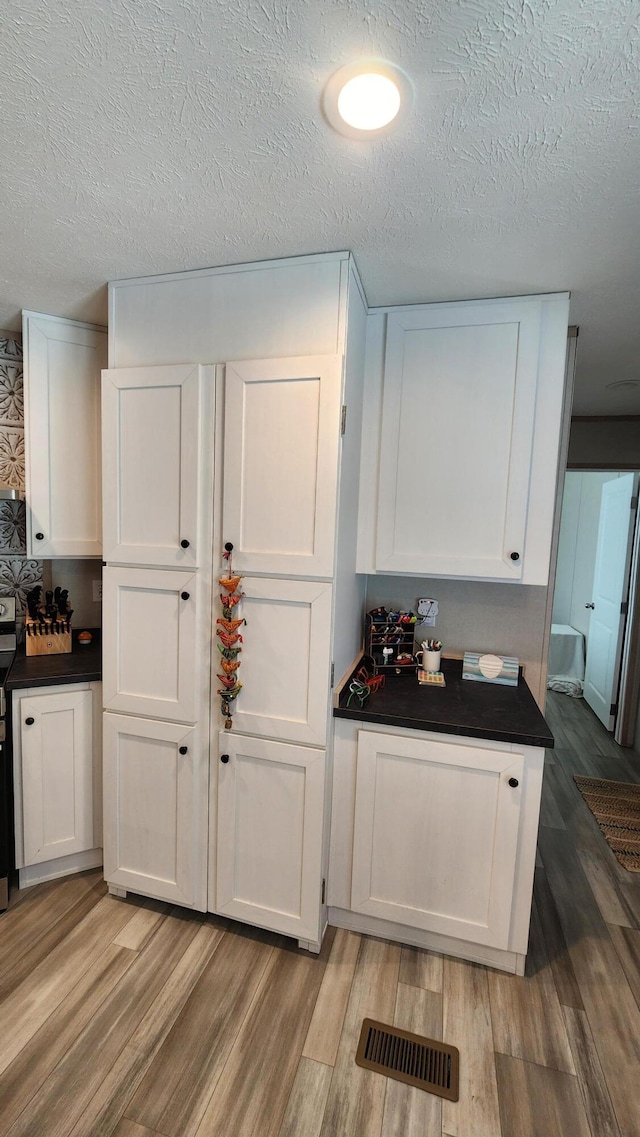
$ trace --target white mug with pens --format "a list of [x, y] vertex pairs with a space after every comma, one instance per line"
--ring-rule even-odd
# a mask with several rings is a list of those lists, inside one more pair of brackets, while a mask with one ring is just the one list
[[415, 657], [422, 669], [428, 672], [436, 672], [440, 671], [441, 661], [442, 642], [434, 639], [429, 639], [422, 642], [419, 650], [415, 653]]

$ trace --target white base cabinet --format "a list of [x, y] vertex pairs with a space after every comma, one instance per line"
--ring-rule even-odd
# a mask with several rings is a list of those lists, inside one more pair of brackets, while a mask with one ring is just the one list
[[522, 974], [527, 950], [544, 755], [542, 748], [380, 726], [370, 727], [340, 718], [335, 721], [333, 798], [328, 898], [330, 923], [459, 956]]
[[105, 776], [104, 781], [105, 849], [104, 876], [110, 885], [201, 910], [206, 910], [207, 759], [198, 730], [184, 725], [107, 713], [104, 717]]
[[216, 876], [210, 906], [215, 912], [260, 926], [318, 945], [321, 938], [320, 917], [322, 878], [321, 862], [326, 754], [321, 750], [220, 732], [219, 743], [217, 803]]
[[360, 731], [358, 743], [351, 904], [354, 911], [504, 949], [508, 947], [522, 787], [523, 755], [455, 744], [452, 740], [437, 742]]
[[[16, 864], [19, 870], [68, 858], [51, 875], [62, 875], [62, 871], [76, 872], [79, 864], [73, 857], [101, 847], [101, 812], [100, 735], [95, 729], [99, 704], [99, 684], [71, 684], [27, 689], [13, 693], [14, 788], [16, 843]], [[44, 869], [37, 874], [37, 879], [47, 879]]]

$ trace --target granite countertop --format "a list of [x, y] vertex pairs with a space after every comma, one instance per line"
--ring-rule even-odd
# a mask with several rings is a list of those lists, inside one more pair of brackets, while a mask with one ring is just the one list
[[384, 687], [370, 696], [363, 708], [354, 697], [348, 708], [349, 678], [344, 684], [333, 712], [336, 717], [377, 724], [508, 742], [517, 744], [550, 748], [554, 747], [554, 739], [526, 683], [521, 676], [518, 687], [462, 680], [462, 660], [443, 659], [442, 666], [446, 682], [445, 688], [419, 685], [415, 671], [405, 675], [388, 674]]
[[19, 646], [6, 683], [7, 691], [17, 690], [54, 684], [65, 684], [100, 681], [102, 677], [102, 653], [100, 629], [91, 629], [93, 637], [91, 644], [87, 646], [80, 646], [77, 641], [78, 632], [73, 631], [72, 648], [71, 653], [26, 657], [24, 644]]

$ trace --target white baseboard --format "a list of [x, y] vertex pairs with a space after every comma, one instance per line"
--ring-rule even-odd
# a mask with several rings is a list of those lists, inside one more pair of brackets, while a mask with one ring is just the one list
[[328, 921], [330, 925], [412, 946], [430, 950], [519, 975], [523, 975], [526, 957], [513, 952], [480, 945], [435, 933], [428, 932], [339, 908], [328, 907]]
[[103, 852], [101, 848], [82, 852], [18, 869], [19, 887], [24, 888], [35, 884], [80, 872], [88, 869], [101, 866], [103, 862]]

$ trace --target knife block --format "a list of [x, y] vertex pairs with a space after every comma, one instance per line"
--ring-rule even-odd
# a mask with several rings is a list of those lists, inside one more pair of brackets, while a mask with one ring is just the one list
[[[70, 653], [72, 649], [72, 638], [71, 627], [65, 625], [65, 631], [52, 631], [56, 624], [50, 623], [42, 624], [27, 617], [25, 621], [25, 643], [27, 656], [37, 656]], [[60, 628], [60, 622], [56, 626]]]

